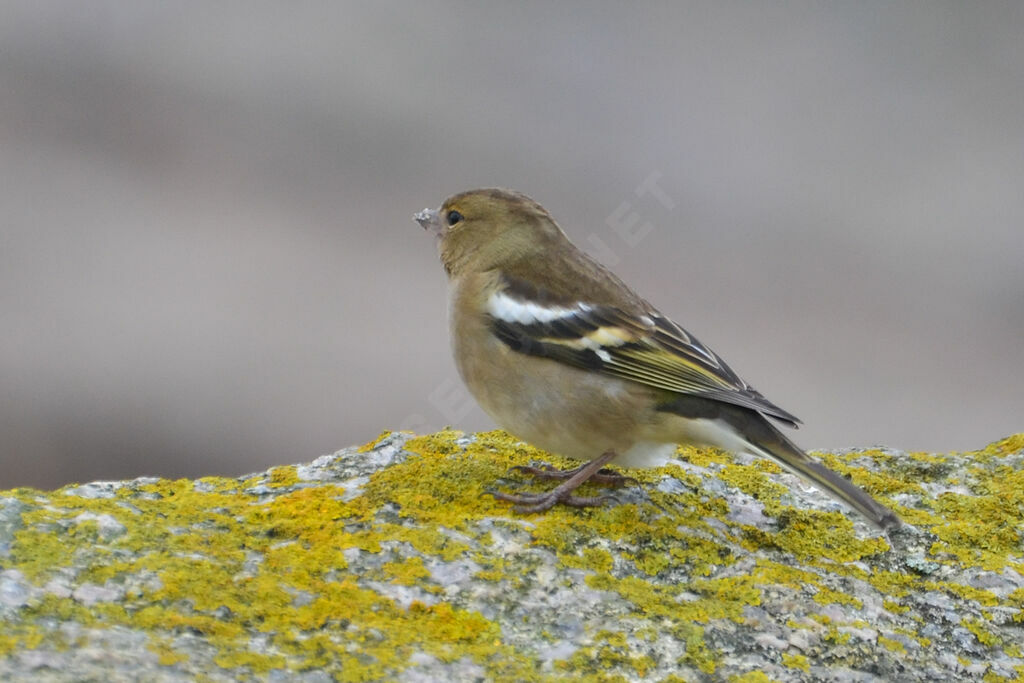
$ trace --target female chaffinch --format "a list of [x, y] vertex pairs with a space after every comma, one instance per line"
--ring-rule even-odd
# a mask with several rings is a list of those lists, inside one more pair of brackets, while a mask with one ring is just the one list
[[476, 189], [451, 196], [436, 210], [424, 209], [414, 219], [438, 238], [439, 255], [449, 279], [449, 310], [451, 339], [458, 372], [480, 405], [503, 429], [543, 449], [586, 462], [572, 471], [524, 468], [535, 476], [565, 480], [547, 494], [493, 495], [518, 504], [517, 512], [543, 511], [558, 503], [579, 506], [600, 504], [603, 499], [573, 496], [573, 491], [587, 479], [622, 480], [600, 468], [611, 462], [627, 467], [654, 467], [669, 459], [680, 442], [769, 457], [849, 505], [882, 530], [900, 525], [898, 516], [845, 478], [824, 467], [787, 439], [768, 418], [794, 428], [800, 421], [744, 382], [719, 356], [632, 291], [620, 279], [575, 246], [542, 206], [521, 193], [500, 189]]

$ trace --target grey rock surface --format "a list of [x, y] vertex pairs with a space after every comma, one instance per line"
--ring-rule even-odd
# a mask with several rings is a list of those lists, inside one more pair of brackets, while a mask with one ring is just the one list
[[907, 525], [884, 537], [830, 499], [767, 462], [735, 460], [720, 452], [682, 448], [665, 468], [629, 472], [638, 485], [609, 491], [608, 505], [590, 510], [560, 508], [520, 517], [485, 491], [535, 485], [508, 471], [513, 465], [561, 461], [496, 432], [473, 435], [442, 431], [433, 435], [386, 434], [372, 444], [246, 477], [102, 482], [43, 492], [24, 488], [0, 493], [0, 679], [41, 681], [432, 680], [763, 680], [835, 681], [1020, 680], [1024, 673], [1024, 435], [1010, 437], [976, 452], [939, 455], [864, 448], [817, 455], [898, 510]]

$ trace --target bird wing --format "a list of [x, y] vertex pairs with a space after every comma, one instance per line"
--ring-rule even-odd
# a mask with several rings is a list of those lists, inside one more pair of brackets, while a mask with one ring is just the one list
[[573, 366], [644, 384], [670, 392], [717, 400], [749, 408], [794, 427], [801, 423], [796, 417], [772, 403], [744, 381], [714, 352], [678, 325], [647, 304], [642, 310], [629, 310], [620, 306], [558, 299], [531, 286], [506, 276], [487, 302], [493, 333], [512, 350], [530, 355], [547, 358]]

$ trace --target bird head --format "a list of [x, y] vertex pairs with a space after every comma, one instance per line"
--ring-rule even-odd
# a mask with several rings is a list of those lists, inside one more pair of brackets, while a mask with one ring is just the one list
[[548, 212], [539, 204], [523, 194], [509, 190], [489, 188], [461, 192], [446, 199], [438, 209], [424, 209], [413, 217], [418, 223], [437, 238], [440, 258], [449, 277], [457, 277], [464, 273], [485, 271], [539, 253], [556, 243], [567, 239]]

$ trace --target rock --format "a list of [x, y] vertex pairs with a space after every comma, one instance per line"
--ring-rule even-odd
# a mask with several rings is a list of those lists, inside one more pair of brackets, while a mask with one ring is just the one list
[[388, 433], [370, 444], [247, 477], [172, 481], [150, 478], [89, 484], [48, 492], [21, 489], [0, 493], [0, 679], [44, 681], [112, 680], [382, 680], [427, 681], [564, 679], [683, 680], [1000, 680], [1024, 676], [1024, 434], [970, 453], [926, 454], [874, 448], [817, 454], [896, 509], [907, 524], [886, 536], [765, 460], [736, 461], [721, 452], [680, 447], [676, 460], [659, 469], [629, 472], [638, 485], [609, 492], [609, 505], [591, 509], [556, 508], [542, 514], [518, 516], [486, 491], [536, 485], [509, 471], [510, 466], [542, 462], [570, 465], [497, 432], [474, 435], [442, 432], [424, 437]]

